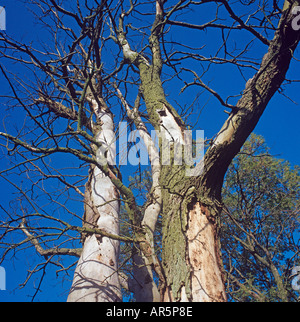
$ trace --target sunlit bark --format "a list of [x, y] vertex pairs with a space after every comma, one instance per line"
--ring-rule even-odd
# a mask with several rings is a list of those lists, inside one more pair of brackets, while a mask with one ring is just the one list
[[[88, 302], [114, 302], [121, 301], [121, 292], [118, 271], [119, 241], [93, 234], [85, 238], [82, 253], [76, 268], [72, 287], [68, 299], [69, 302], [83, 301]], [[84, 225], [98, 228], [114, 235], [119, 235], [119, 193], [112, 181], [99, 167], [91, 166], [89, 180], [86, 185]], [[97, 149], [96, 154], [99, 164], [108, 163], [112, 164], [115, 154], [115, 144], [114, 125], [112, 115], [105, 105], [101, 106], [94, 100], [90, 101], [101, 126], [99, 133], [97, 133], [95, 138], [98, 143], [101, 143], [101, 147]]]

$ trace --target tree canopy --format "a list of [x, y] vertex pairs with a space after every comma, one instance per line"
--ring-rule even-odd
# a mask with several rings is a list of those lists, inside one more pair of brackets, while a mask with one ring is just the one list
[[[297, 186], [298, 174], [287, 165], [261, 153], [269, 154], [261, 138], [252, 138], [230, 168], [224, 190], [226, 209], [222, 197], [225, 173], [257, 125], [273, 97], [279, 94], [292, 100], [284, 88], [297, 86], [297, 49], [300, 39], [297, 24], [299, 1], [242, 1], [206, 0], [150, 1], [88, 0], [84, 1], [30, 0], [28, 6], [37, 23], [24, 35], [0, 29], [0, 64], [2, 121], [0, 125], [1, 166], [0, 180], [14, 192], [5, 198], [10, 191], [2, 191], [0, 229], [1, 262], [21, 255], [31, 259], [24, 287], [37, 273], [40, 279], [32, 298], [38, 294], [48, 268], [57, 268], [57, 274], [74, 274], [68, 301], [122, 301], [122, 289], [128, 289], [138, 301], [187, 301], [222, 302], [227, 300], [227, 292], [231, 299], [256, 300], [280, 299], [284, 301], [293, 297], [288, 285], [288, 271], [297, 260]], [[202, 152], [200, 160], [196, 161], [188, 154], [193, 150]], [[141, 180], [143, 172], [147, 166], [149, 180]], [[253, 276], [254, 269], [259, 270], [258, 277]], [[139, 180], [129, 181], [137, 174]], [[199, 135], [196, 140], [191, 133]]]
[[227, 174], [223, 191], [224, 202], [227, 209], [223, 212], [222, 229], [222, 242], [225, 267], [228, 275], [228, 289], [232, 299], [236, 301], [297, 301], [297, 295], [291, 286], [292, 268], [299, 265], [299, 260], [300, 198], [300, 175], [298, 166], [292, 167], [289, 162], [272, 156], [264, 140], [261, 136], [252, 135], [231, 165]]

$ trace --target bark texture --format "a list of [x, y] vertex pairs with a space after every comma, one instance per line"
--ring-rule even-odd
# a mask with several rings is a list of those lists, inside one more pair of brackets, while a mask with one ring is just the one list
[[[179, 301], [224, 302], [226, 298], [219, 238], [222, 204], [221, 191], [225, 174], [230, 164], [258, 123], [267, 106], [284, 81], [295, 51], [299, 43], [298, 14], [293, 8], [300, 5], [300, 1], [286, 0], [282, 11], [277, 7], [277, 0], [270, 4], [265, 1], [257, 11], [245, 16], [249, 7], [235, 15], [241, 4], [256, 7], [254, 2], [217, 0], [187, 1], [181, 0], [169, 3], [165, 0], [147, 1], [76, 1], [43, 0], [33, 1], [47, 30], [51, 32], [53, 43], [34, 48], [34, 40], [27, 44], [16, 40], [6, 32], [0, 32], [0, 57], [21, 66], [19, 73], [15, 67], [9, 72], [0, 63], [0, 69], [9, 86], [2, 96], [7, 102], [8, 112], [23, 107], [24, 124], [17, 128], [6, 126], [13, 134], [0, 132], [1, 148], [6, 149], [13, 162], [8, 169], [0, 171], [0, 177], [6, 179], [6, 173], [26, 175], [30, 186], [21, 187], [7, 179], [20, 194], [17, 199], [21, 206], [17, 212], [14, 206], [7, 214], [7, 222], [0, 223], [4, 238], [9, 233], [20, 230], [27, 238], [16, 245], [1, 243], [8, 248], [3, 258], [16, 247], [27, 248], [27, 242], [46, 260], [42, 265], [55, 264], [47, 257], [57, 255], [73, 255], [79, 257], [68, 301], [113, 302], [122, 300], [120, 281], [133, 294], [137, 301]], [[221, 105], [230, 109], [229, 116], [208, 147], [201, 165], [195, 167], [185, 160], [185, 148], [191, 145], [191, 138], [185, 138], [187, 124], [172, 105], [165, 90], [169, 81], [170, 92], [182, 84], [181, 93], [192, 86], [199, 86], [215, 97]], [[147, 149], [151, 165], [152, 183], [143, 208], [138, 206], [139, 197], [121, 178], [119, 167], [113, 166], [116, 155], [116, 132], [123, 141], [120, 128], [115, 127], [112, 113], [105, 102], [118, 109], [118, 121], [130, 120], [129, 126], [137, 129]], [[236, 106], [228, 104], [229, 96], [226, 100], [202, 81], [218, 64], [233, 64], [243, 75], [255, 69], [255, 75], [247, 82]], [[49, 159], [54, 154], [66, 154], [84, 164], [89, 164], [88, 181], [83, 195], [81, 170], [76, 177], [68, 166], [56, 171]], [[221, 44], [210, 44], [215, 55], [197, 41], [193, 44], [178, 33], [177, 28], [203, 31], [220, 30]], [[72, 225], [77, 215], [67, 208], [67, 202], [73, 208], [72, 190], [84, 198], [83, 228]], [[121, 268], [130, 272], [122, 275], [118, 266], [120, 241], [128, 243], [128, 260]], [[259, 67], [256, 52], [249, 58], [253, 37], [267, 48]], [[195, 7], [199, 8], [199, 22], [207, 21], [203, 25], [177, 20]], [[120, 220], [119, 216], [121, 199], [126, 211], [127, 236], [120, 236], [119, 228]], [[235, 46], [230, 39], [241, 31], [250, 33], [249, 42]], [[284, 301], [288, 297], [275, 266], [269, 266]], [[182, 115], [191, 120], [190, 110], [198, 105], [198, 95], [190, 106], [181, 106]], [[33, 198], [40, 191], [55, 204], [44, 214], [44, 198]], [[81, 232], [83, 248], [73, 250], [59, 246], [76, 243]], [[149, 134], [150, 127], [159, 133], [159, 150]], [[131, 100], [134, 92], [138, 94], [134, 106], [125, 100]], [[157, 232], [157, 221], [162, 221], [162, 232]], [[41, 228], [38, 220], [28, 220], [36, 217], [46, 222]], [[162, 234], [162, 239], [155, 243], [155, 233]], [[21, 76], [26, 68], [29, 73], [24, 81]], [[54, 187], [51, 180], [57, 180], [58, 192]], [[56, 241], [58, 246], [43, 249]], [[193, 74], [193, 80], [188, 83], [188, 73]], [[212, 20], [208, 22], [211, 11], [215, 10]], [[46, 224], [49, 219], [54, 223], [52, 228]], [[120, 100], [124, 108], [120, 108], [115, 100]], [[280, 15], [278, 28], [273, 25]], [[168, 67], [162, 77], [163, 65]], [[38, 272], [42, 266], [37, 265], [34, 271]], [[154, 21], [149, 27], [151, 13]], [[272, 40], [265, 38], [273, 32]], [[58, 205], [62, 205], [62, 212], [58, 211]], [[61, 220], [66, 213], [67, 222]], [[175, 26], [174, 35], [169, 30]], [[77, 231], [72, 236], [68, 231]], [[57, 157], [58, 166], [61, 160]]]
[[223, 277], [222, 279], [222, 262], [220, 256], [220, 247], [218, 235], [218, 228], [216, 222], [209, 218], [208, 209], [197, 202], [189, 212], [189, 218], [187, 232], [188, 259], [191, 270], [190, 281], [192, 290], [191, 292], [193, 301], [202, 302], [222, 302], [226, 301], [226, 296]]
[[[141, 82], [141, 92], [146, 105], [150, 123], [161, 135], [160, 147], [162, 151], [166, 141], [170, 152], [170, 159], [165, 163], [161, 154], [158, 168], [152, 162], [153, 179], [153, 202], [149, 202], [146, 209], [144, 220], [141, 224], [143, 231], [135, 232], [138, 243], [137, 251], [134, 255], [134, 274], [137, 281], [135, 288], [137, 300], [148, 301], [158, 300], [158, 293], [153, 278], [152, 269], [156, 270], [159, 276], [161, 301], [185, 301], [222, 302], [226, 301], [226, 296], [223, 275], [223, 268], [219, 243], [219, 218], [222, 210], [221, 191], [225, 174], [229, 165], [255, 127], [269, 102], [281, 85], [284, 80], [295, 50], [299, 42], [299, 32], [292, 29], [293, 14], [291, 3], [284, 12], [277, 30], [262, 61], [260, 69], [247, 83], [242, 97], [232, 111], [205, 155], [204, 162], [204, 172], [195, 177], [186, 177], [186, 171], [190, 166], [176, 164], [176, 144], [184, 144], [184, 123], [166, 98], [161, 80], [162, 62], [159, 39], [163, 31], [163, 2], [156, 1], [156, 17], [149, 40], [152, 53], [151, 63], [140, 54], [132, 50], [126, 38], [123, 23], [126, 13], [122, 14], [115, 41], [120, 45], [126, 62], [134, 65], [138, 68]], [[99, 300], [119, 300], [118, 293], [119, 286], [116, 271], [116, 263], [118, 243], [107, 239], [104, 250], [102, 246], [104, 238], [99, 242], [96, 236], [89, 236], [86, 240], [85, 248], [94, 250], [98, 257], [94, 262], [100, 265], [102, 272], [96, 288], [90, 293], [95, 293], [99, 286], [105, 284], [106, 293], [100, 292]], [[108, 229], [104, 222], [110, 222], [109, 226], [117, 233], [118, 227], [114, 223], [115, 217], [108, 208], [114, 204], [101, 193], [101, 187], [105, 186], [110, 193], [109, 198], [117, 198], [117, 191], [113, 192], [114, 187], [100, 170], [94, 176], [90, 198], [92, 202], [91, 208], [103, 208], [105, 215], [100, 214], [92, 215], [92, 221], [99, 217], [97, 224], [99, 228]], [[162, 245], [162, 271], [155, 255], [153, 240], [153, 232], [160, 210], [163, 218]], [[89, 272], [87, 261], [92, 252], [84, 250], [75, 274], [73, 291], [84, 281], [82, 272]], [[152, 148], [146, 128], [136, 114], [123, 102], [127, 110], [127, 114], [132, 117], [144, 140], [149, 152]], [[103, 255], [107, 251], [107, 260], [99, 262], [99, 254]], [[102, 183], [100, 188], [93, 189], [94, 182]], [[117, 203], [112, 208], [117, 209]], [[97, 276], [91, 274], [90, 278]]]
[[[72, 287], [68, 299], [69, 302], [114, 302], [121, 301], [121, 289], [118, 271], [119, 241], [111, 238], [93, 234], [94, 235], [84, 236], [84, 241], [83, 250], [75, 271]], [[119, 235], [119, 192], [109, 177], [102, 171], [100, 167], [92, 165], [90, 171], [89, 181], [86, 185], [84, 226], [101, 229], [106, 232], [113, 235]], [[99, 164], [106, 168], [108, 163], [112, 163], [115, 153], [115, 144], [114, 127], [112, 115], [104, 104], [100, 107], [95, 100], [91, 100], [91, 104], [93, 108], [99, 124], [101, 124], [101, 130], [94, 136], [100, 147], [96, 148], [96, 157]]]
[[162, 185], [164, 189], [163, 208], [164, 223], [163, 234], [163, 261], [167, 282], [165, 287], [163, 301], [200, 301], [206, 302], [215, 301], [219, 302], [226, 301], [225, 287], [222, 275], [223, 268], [219, 246], [219, 216], [222, 210], [221, 191], [225, 174], [229, 165], [257, 124], [266, 107], [285, 79], [293, 54], [299, 42], [299, 32], [292, 29], [292, 21], [295, 17], [292, 13], [292, 5], [289, 5], [282, 17], [278, 28], [266, 54], [262, 61], [260, 69], [253, 78], [248, 81], [242, 97], [233, 110], [216, 137], [212, 145], [205, 155], [204, 162], [204, 173], [198, 177], [189, 179], [183, 177], [179, 173], [184, 171], [174, 167], [163, 170]]

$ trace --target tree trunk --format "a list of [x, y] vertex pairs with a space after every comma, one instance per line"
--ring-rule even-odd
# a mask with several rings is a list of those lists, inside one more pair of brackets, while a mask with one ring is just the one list
[[[164, 291], [163, 301], [171, 301], [216, 302], [221, 302], [226, 301], [226, 296], [223, 277], [222, 275], [223, 267], [220, 253], [218, 217], [217, 213], [220, 209], [212, 207], [212, 202], [201, 203], [197, 195], [197, 189], [195, 183], [196, 178], [185, 178], [185, 167], [173, 167], [172, 171], [169, 166], [163, 173], [173, 180], [161, 179], [164, 183], [163, 188], [163, 215], [164, 219], [163, 226], [163, 250], [162, 257], [164, 270], [167, 280]], [[202, 202], [204, 202], [204, 198], [201, 198]]]
[[[88, 236], [84, 236], [84, 243], [83, 250], [75, 271], [73, 283], [68, 299], [69, 302], [85, 301], [86, 302], [114, 302], [121, 301], [121, 290], [118, 271], [119, 241], [94, 234]], [[92, 165], [90, 171], [89, 179], [86, 185], [84, 226], [100, 229], [110, 234], [119, 235], [119, 193], [109, 177], [97, 166]], [[93, 99], [92, 104], [99, 124], [102, 124], [101, 129], [95, 136], [96, 141], [102, 144], [101, 148], [96, 148], [96, 152], [97, 160], [100, 165], [106, 162], [113, 162], [115, 155], [115, 140], [112, 114], [108, 111], [106, 106], [98, 107], [98, 104]]]
[[[295, 49], [299, 41], [299, 33], [292, 29], [291, 4], [283, 14], [279, 27], [262, 62], [260, 69], [252, 79], [248, 81], [242, 97], [230, 114], [205, 156], [203, 173], [191, 178], [186, 176], [187, 165], [176, 165], [176, 144], [184, 144], [184, 134], [185, 126], [175, 109], [167, 102], [161, 80], [162, 61], [159, 43], [159, 38], [161, 31], [162, 13], [161, 2], [157, 2], [156, 18], [149, 41], [152, 51], [152, 65], [141, 55], [131, 49], [126, 39], [123, 24], [124, 15], [120, 20], [118, 35], [118, 41], [123, 50], [126, 61], [132, 63], [139, 69], [143, 96], [147, 109], [150, 122], [156, 130], [160, 131], [162, 142], [167, 141], [170, 149], [169, 165], [160, 155], [160, 167], [159, 184], [161, 188], [162, 219], [163, 217], [162, 258], [163, 273], [160, 279], [162, 301], [186, 301], [219, 302], [226, 301], [224, 281], [222, 274], [223, 269], [219, 244], [219, 218], [222, 207], [221, 200], [221, 190], [225, 174], [230, 163], [255, 127], [270, 100], [283, 82]], [[86, 238], [83, 252], [77, 267], [69, 300], [79, 300], [82, 296], [86, 300], [114, 301], [120, 299], [117, 265], [118, 242], [92, 235]], [[118, 234], [118, 201], [118, 194], [112, 182], [98, 168], [94, 168], [90, 183], [87, 188], [93, 214], [87, 219], [88, 223], [97, 221], [97, 227]], [[150, 238], [147, 246], [144, 242], [140, 243], [142, 253], [136, 255], [136, 264], [145, 265], [143, 269], [135, 268], [135, 275], [142, 280], [140, 294], [147, 290], [146, 299], [154, 299], [151, 287], [153, 283], [150, 265], [154, 266]], [[102, 123], [111, 124], [109, 113], [103, 113], [103, 117], [108, 118]], [[99, 142], [108, 142], [99, 134]]]
[[221, 199], [221, 191], [225, 174], [229, 165], [255, 127], [269, 102], [284, 80], [295, 50], [299, 42], [299, 32], [292, 29], [292, 23], [293, 17], [290, 4], [281, 18], [278, 30], [270, 44], [268, 51], [264, 57], [260, 69], [253, 78], [248, 81], [242, 97], [218, 134], [212, 145], [205, 154], [203, 174], [195, 178], [184, 178], [184, 170], [174, 166], [167, 167], [162, 171], [163, 207], [164, 224], [163, 229], [163, 248], [162, 259], [167, 281], [164, 291], [163, 301], [226, 301], [224, 281], [222, 277], [223, 266], [220, 254], [218, 230], [219, 216], [222, 208]]
[[188, 260], [191, 268], [191, 272], [190, 276], [191, 280], [191, 292], [193, 301], [202, 302], [222, 302], [226, 301], [226, 296], [223, 275], [222, 276], [223, 269], [218, 231], [219, 231], [217, 223], [214, 216], [210, 216], [209, 208], [197, 202], [193, 205], [193, 208], [190, 207], [188, 215], [187, 240], [188, 250]]

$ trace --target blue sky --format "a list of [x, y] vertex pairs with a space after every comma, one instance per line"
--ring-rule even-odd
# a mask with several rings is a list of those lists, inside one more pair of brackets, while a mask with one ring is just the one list
[[[270, 103], [256, 128], [254, 133], [264, 136], [272, 154], [289, 161], [294, 165], [300, 165], [300, 146], [299, 142], [300, 132], [299, 122], [300, 118], [300, 93], [299, 82], [285, 88], [284, 94], [299, 104], [295, 104], [285, 97], [277, 93]], [[7, 291], [0, 291], [0, 301], [27, 301], [31, 299], [27, 295], [33, 295], [38, 282], [38, 276], [30, 282], [28, 286], [20, 290], [17, 286], [22, 283], [26, 277], [26, 267], [31, 258], [27, 251], [17, 255], [18, 260], [5, 261], [2, 265], [6, 268], [7, 280]], [[25, 41], [33, 39], [41, 38], [41, 34], [36, 31], [40, 28], [21, 2], [16, 0], [0, 0], [0, 6], [5, 6], [7, 17], [7, 33]], [[206, 137], [212, 137], [220, 128], [226, 118], [223, 107], [215, 108], [216, 102], [211, 96], [204, 94], [199, 99], [199, 109], [208, 103], [203, 109], [196, 127], [205, 130]], [[65, 301], [72, 276], [63, 280], [58, 280], [54, 271], [49, 271], [43, 283], [42, 291], [36, 299], [42, 301]], [[223, 96], [237, 94], [245, 87], [237, 75], [231, 74], [226, 65], [216, 72], [210, 79]], [[7, 201], [13, 198], [14, 189], [1, 180], [0, 185], [5, 188], [1, 190], [0, 203], [3, 207], [8, 206]], [[187, 41], [194, 43], [198, 33], [194, 32], [187, 32], [179, 27], [176, 31], [179, 39], [183, 37]], [[299, 79], [299, 63], [293, 62], [288, 74], [287, 79]], [[166, 91], [171, 98], [175, 96], [174, 91], [178, 93], [180, 89], [175, 82], [166, 85]], [[196, 94], [195, 89], [189, 89], [186, 93], [178, 98], [178, 102], [182, 103], [187, 96], [192, 96]], [[198, 39], [197, 46], [214, 44], [215, 39]], [[1, 74], [0, 77], [0, 93], [7, 91], [7, 86]], [[264, 52], [264, 47], [257, 47], [257, 56]], [[3, 117], [4, 103], [0, 101], [1, 115], [1, 122]], [[197, 109], [190, 119], [193, 121], [198, 118]], [[14, 64], [6, 67], [15, 70]], [[16, 117], [15, 123], [22, 121]], [[299, 59], [299, 48], [296, 55]], [[2, 164], [0, 169], [6, 166]], [[191, 19], [196, 18], [191, 15]], [[0, 128], [2, 131], [2, 122]]]

